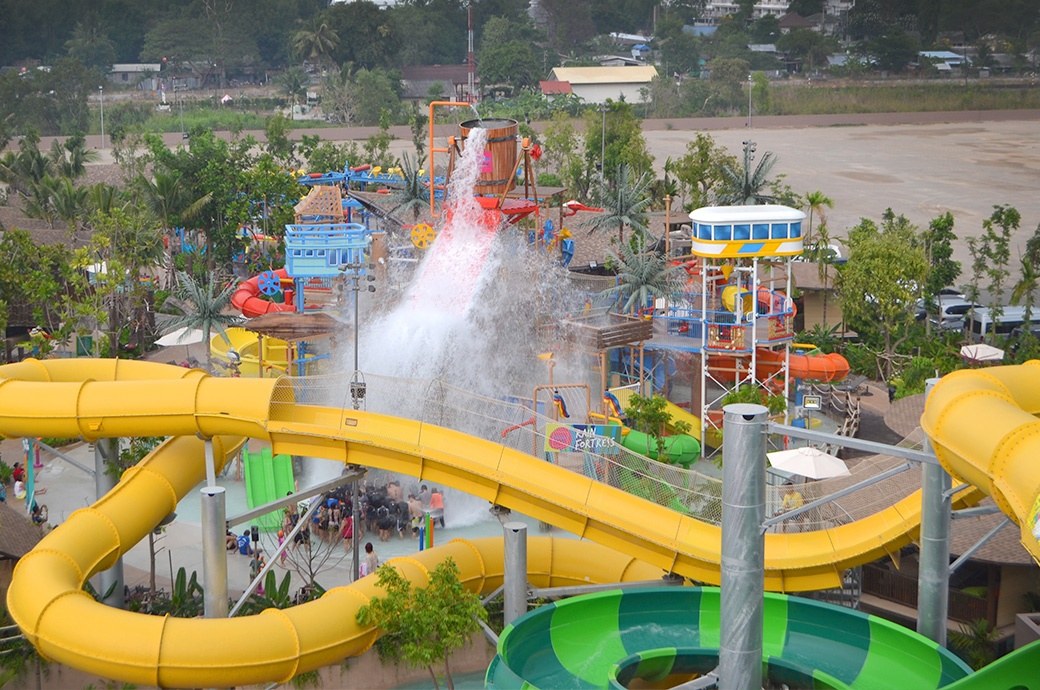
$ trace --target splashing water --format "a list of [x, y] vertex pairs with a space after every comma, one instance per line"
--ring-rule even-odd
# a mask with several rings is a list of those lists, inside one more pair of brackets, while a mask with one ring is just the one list
[[[419, 395], [409, 397], [376, 382], [381, 376], [450, 383], [443, 409], [461, 419], [437, 421], [457, 429], [478, 420], [451, 399], [452, 390], [460, 388], [492, 399], [530, 399], [535, 386], [547, 383], [547, 367], [536, 356], [547, 347], [537, 336], [537, 324], [562, 317], [567, 305], [581, 304], [572, 294], [566, 271], [552, 266], [551, 257], [527, 248], [524, 233], [513, 226], [488, 227], [488, 215], [473, 195], [485, 153], [486, 129], [474, 128], [469, 133], [465, 148], [447, 191], [453, 207], [447, 210], [443, 226], [405, 294], [389, 312], [378, 316], [374, 307], [364, 311], [369, 321], [360, 327], [360, 368], [371, 378], [365, 407], [371, 411], [415, 417], [423, 404]], [[486, 501], [449, 493], [447, 500], [452, 506], [450, 522], [457, 527], [488, 519]], [[554, 374], [557, 381], [576, 380], [585, 369], [558, 360]], [[344, 355], [342, 370], [351, 370], [350, 354]]]

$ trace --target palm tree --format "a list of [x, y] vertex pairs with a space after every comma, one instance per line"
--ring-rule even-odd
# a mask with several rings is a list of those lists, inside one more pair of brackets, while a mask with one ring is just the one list
[[769, 182], [769, 174], [777, 161], [773, 152], [766, 152], [752, 171], [755, 149], [755, 142], [745, 141], [743, 166], [739, 169], [728, 163], [724, 163], [721, 169], [722, 181], [715, 201], [720, 205], [752, 205], [773, 202], [775, 198], [762, 192]]
[[142, 195], [143, 203], [160, 223], [163, 231], [168, 234], [176, 222], [190, 220], [199, 216], [212, 199], [212, 193], [208, 193], [200, 198], [194, 199], [191, 191], [183, 182], [179, 173], [173, 172], [168, 173], [156, 172], [154, 178], [139, 177], [137, 183], [138, 192]]
[[1035, 292], [1040, 282], [1040, 267], [1024, 255], [1020, 260], [1020, 270], [1019, 279], [1013, 287], [1011, 295], [1011, 303], [1016, 305], [1020, 303], [1024, 305], [1024, 326], [1023, 331], [1028, 333], [1032, 315], [1032, 311], [1035, 300]]
[[85, 137], [81, 134], [77, 134], [70, 137], [60, 144], [57, 139], [53, 141], [47, 157], [52, 165], [59, 175], [74, 180], [79, 178], [86, 174], [86, 164], [97, 161], [100, 155], [97, 151], [86, 148]]
[[89, 188], [77, 185], [68, 177], [63, 177], [58, 179], [52, 192], [51, 203], [57, 217], [62, 219], [67, 224], [70, 234], [74, 234], [85, 220], [90, 210], [89, 201]]
[[236, 314], [227, 312], [233, 294], [237, 286], [233, 281], [218, 291], [212, 273], [204, 285], [185, 272], [177, 272], [177, 284], [173, 290], [174, 306], [182, 313], [170, 319], [162, 328], [163, 335], [182, 328], [202, 330], [206, 354], [206, 370], [212, 371], [210, 346], [211, 334], [214, 329], [230, 344], [225, 331], [226, 327], [231, 326], [238, 322], [239, 318]]
[[291, 104], [291, 119], [293, 119], [298, 97], [306, 94], [307, 87], [310, 81], [309, 77], [303, 69], [299, 67], [290, 67], [276, 78], [276, 82], [283, 92], [290, 98]]
[[417, 221], [421, 213], [429, 206], [429, 192], [419, 174], [419, 170], [424, 163], [424, 159], [419, 159], [414, 165], [409, 155], [406, 151], [402, 156], [400, 165], [405, 184], [394, 191], [392, 198], [397, 204], [394, 208], [394, 212], [401, 211], [412, 213], [413, 219]]
[[640, 235], [645, 235], [647, 231], [648, 216], [647, 209], [652, 201], [651, 188], [654, 180], [649, 173], [644, 173], [634, 180], [630, 167], [623, 163], [618, 165], [614, 190], [610, 190], [605, 183], [600, 182], [600, 196], [606, 211], [585, 222], [590, 234], [596, 231], [617, 227], [619, 245], [624, 243], [623, 229], [627, 226]]
[[805, 247], [809, 248], [812, 244], [812, 237], [814, 214], [819, 216], [821, 225], [826, 225], [826, 218], [823, 208], [833, 208], [835, 202], [820, 191], [805, 193], [804, 200], [805, 206], [809, 213], [809, 223], [808, 230], [803, 239]]
[[630, 243], [621, 243], [619, 253], [609, 252], [609, 256], [617, 265], [617, 273], [618, 285], [602, 292], [603, 295], [617, 293], [619, 299], [624, 301], [619, 311], [628, 312], [646, 305], [654, 298], [670, 296], [677, 288], [678, 284], [674, 276], [679, 266], [670, 266], [662, 253], [646, 249], [644, 237], [640, 236], [635, 243], [637, 247], [632, 247]]
[[316, 15], [302, 25], [300, 29], [294, 33], [292, 39], [293, 49], [303, 59], [324, 66], [340, 43], [338, 34], [320, 15]]

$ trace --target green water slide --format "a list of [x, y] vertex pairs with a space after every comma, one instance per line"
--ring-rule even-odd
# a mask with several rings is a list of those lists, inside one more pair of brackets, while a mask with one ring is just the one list
[[[627, 688], [637, 681], [673, 686], [716, 668], [720, 633], [718, 588], [655, 587], [646, 589], [614, 590], [573, 598], [533, 610], [506, 628], [499, 640], [498, 653], [487, 672], [486, 687], [503, 690], [525, 688]], [[793, 688], [949, 690], [1040, 690], [1040, 642], [1001, 659], [975, 675], [958, 657], [924, 637], [879, 617], [803, 598], [767, 593], [765, 599], [763, 663], [765, 677]]]
[[[283, 454], [272, 456], [271, 447], [266, 447], [255, 453], [243, 450], [244, 473], [248, 508], [252, 509], [270, 502], [295, 490], [291, 456]], [[252, 521], [264, 533], [276, 532], [282, 525], [282, 512], [276, 511], [262, 516]]]
[[[679, 434], [665, 437], [664, 453], [665, 457], [660, 461], [683, 466], [687, 468], [700, 457], [700, 443], [690, 435]], [[658, 452], [656, 438], [652, 436], [630, 428], [622, 437], [621, 446], [657, 461]]]

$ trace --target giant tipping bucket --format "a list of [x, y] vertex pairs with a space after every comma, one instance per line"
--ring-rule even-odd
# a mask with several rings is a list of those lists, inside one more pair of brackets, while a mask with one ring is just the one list
[[519, 128], [517, 121], [503, 118], [491, 118], [479, 120], [470, 120], [460, 124], [461, 138], [466, 141], [470, 132], [477, 128], [488, 131], [483, 160], [480, 168], [480, 174], [475, 186], [475, 193], [489, 195], [502, 194], [513, 189], [516, 183], [515, 173], [517, 158], [517, 139]]

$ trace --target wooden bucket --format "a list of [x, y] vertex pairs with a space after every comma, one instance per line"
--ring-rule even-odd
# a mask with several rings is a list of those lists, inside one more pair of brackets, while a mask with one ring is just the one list
[[481, 120], [469, 120], [460, 125], [461, 137], [465, 143], [470, 132], [478, 128], [487, 130], [487, 138], [479, 177], [474, 188], [477, 194], [500, 195], [513, 189], [516, 183], [515, 168], [517, 160], [517, 137], [519, 129], [517, 120], [498, 118], [490, 118]]

